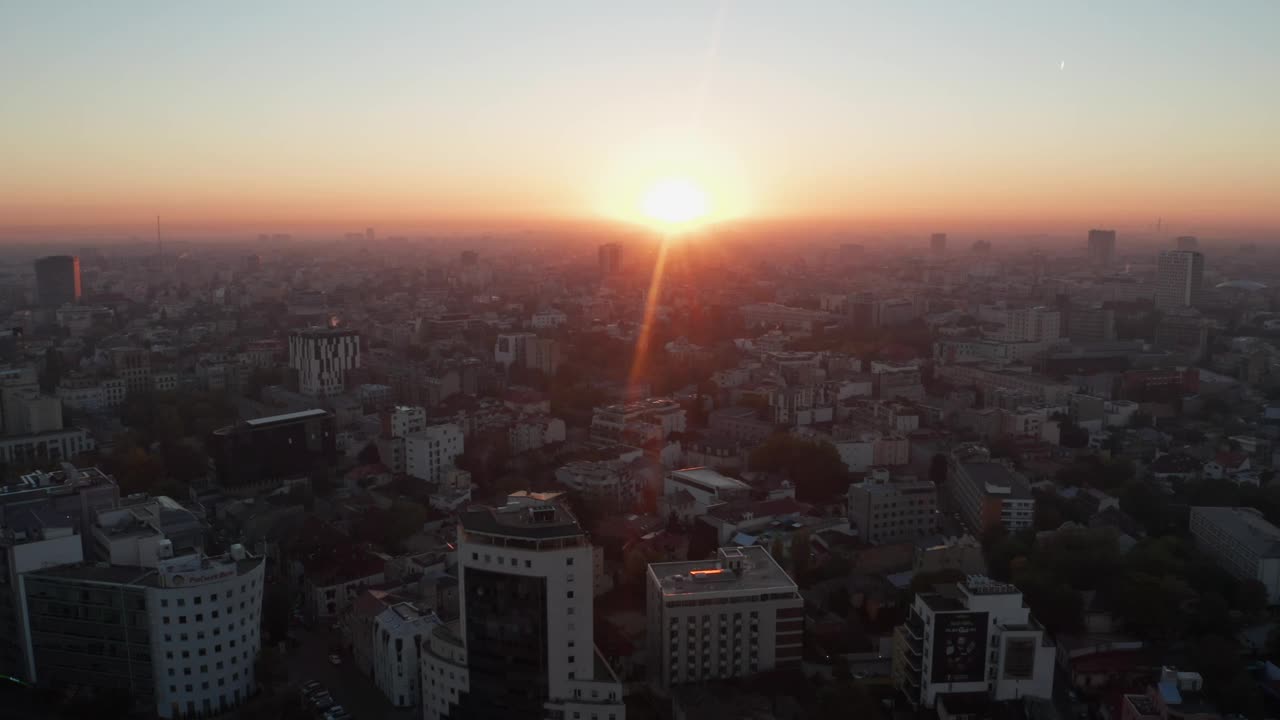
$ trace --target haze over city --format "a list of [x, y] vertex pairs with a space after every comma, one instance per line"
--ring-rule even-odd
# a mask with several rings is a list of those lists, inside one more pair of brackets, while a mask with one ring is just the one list
[[0, 719], [104, 720], [1266, 720], [1280, 713], [1280, 3], [753, 0], [163, 3], [0, 1]]

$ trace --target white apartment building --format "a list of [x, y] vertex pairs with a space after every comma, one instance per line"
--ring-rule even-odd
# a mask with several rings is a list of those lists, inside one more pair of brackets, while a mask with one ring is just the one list
[[514, 365], [525, 365], [529, 352], [529, 346], [538, 340], [537, 335], [533, 333], [525, 332], [521, 333], [509, 333], [499, 334], [495, 342], [494, 358], [496, 363], [508, 368]]
[[1061, 315], [1058, 310], [1043, 306], [1021, 307], [1000, 306], [985, 306], [980, 309], [980, 319], [1001, 324], [1000, 329], [994, 333], [993, 339], [1007, 343], [1052, 341], [1058, 339], [1061, 333]]
[[983, 693], [996, 702], [1030, 697], [1052, 698], [1056, 651], [1025, 605], [1021, 592], [1011, 584], [997, 583], [983, 576], [971, 576], [944, 592], [916, 594], [907, 622], [894, 631], [893, 682], [916, 707], [934, 708], [940, 698], [953, 694]]
[[289, 337], [289, 366], [297, 371], [299, 391], [304, 395], [316, 397], [341, 394], [346, 388], [346, 371], [361, 367], [360, 337], [356, 331], [336, 328], [312, 328], [293, 332]]
[[1155, 304], [1158, 309], [1189, 307], [1195, 305], [1200, 295], [1204, 269], [1204, 256], [1197, 251], [1181, 250], [1161, 251], [1158, 257], [1155, 296]]
[[423, 645], [421, 665], [424, 719], [433, 720], [462, 716], [577, 718], [581, 720], [625, 720], [621, 684], [593, 646], [593, 547], [574, 517], [560, 504], [539, 495], [510, 496], [507, 506], [466, 511], [460, 518], [457, 546], [460, 617], [457, 622], [437, 627]]
[[911, 478], [891, 479], [887, 470], [880, 469], [871, 471], [863, 482], [851, 484], [847, 492], [847, 507], [850, 524], [858, 529], [861, 539], [874, 544], [887, 544], [908, 541], [934, 534], [937, 527], [937, 489], [932, 481]]
[[525, 415], [516, 420], [508, 429], [508, 441], [509, 449], [512, 454], [518, 454], [540, 448], [546, 445], [558, 442], [564, 442], [566, 438], [566, 428], [563, 420], [549, 415]]
[[430, 482], [440, 482], [447, 471], [455, 467], [455, 459], [462, 454], [464, 449], [464, 440], [463, 431], [455, 424], [447, 423], [428, 427], [405, 437], [405, 448], [406, 472], [413, 477]]
[[535, 312], [531, 317], [531, 326], [537, 329], [542, 329], [557, 328], [564, 325], [568, 322], [568, 317], [564, 312], [554, 309], [547, 309]]
[[403, 602], [388, 607], [373, 618], [372, 627], [373, 636], [371, 646], [372, 674], [375, 684], [394, 707], [412, 707], [419, 704], [422, 697], [419, 687], [421, 677], [419, 647], [439, 621], [434, 613], [420, 611], [414, 604]]
[[613, 511], [632, 511], [639, 499], [644, 485], [644, 476], [641, 470], [645, 465], [640, 452], [636, 451], [623, 458], [596, 461], [584, 460], [572, 461], [557, 469], [555, 474], [557, 482], [592, 506]]
[[[86, 685], [129, 688], [137, 699], [152, 703], [160, 718], [183, 718], [227, 713], [255, 694], [254, 662], [260, 647], [259, 629], [264, 577], [263, 559], [248, 556], [240, 545], [233, 545], [228, 556], [209, 557], [198, 554], [157, 559], [155, 566], [117, 566], [85, 563], [40, 569], [23, 575], [27, 629], [36, 684], [47, 687]], [[119, 661], [105, 668], [93, 658], [94, 646], [108, 647], [113, 654], [132, 662]], [[143, 639], [131, 639], [126, 628], [142, 624], [149, 628]], [[103, 606], [115, 609], [115, 613], [102, 613]]]
[[1205, 549], [1223, 568], [1241, 580], [1257, 580], [1266, 586], [1269, 604], [1280, 604], [1280, 529], [1266, 520], [1258, 510], [1247, 507], [1191, 507], [1189, 528], [1198, 545]]
[[[665, 439], [673, 433], [687, 431], [687, 421], [685, 409], [673, 400], [662, 398], [648, 399], [593, 408], [591, 431], [593, 438], [618, 442], [626, 442], [630, 440]], [[632, 442], [638, 445], [643, 442]]]
[[802, 658], [803, 630], [803, 603], [795, 583], [763, 547], [725, 547], [718, 550], [715, 560], [649, 564], [647, 575], [646, 614], [649, 679], [654, 689], [665, 694], [672, 688], [684, 684], [743, 677], [783, 667], [799, 667]]

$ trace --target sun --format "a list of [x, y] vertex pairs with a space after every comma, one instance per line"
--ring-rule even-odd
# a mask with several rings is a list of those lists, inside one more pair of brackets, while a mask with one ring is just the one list
[[677, 226], [690, 224], [706, 216], [708, 212], [708, 198], [704, 190], [696, 183], [686, 178], [669, 178], [654, 184], [644, 196], [641, 207], [645, 216], [660, 223], [670, 226]]

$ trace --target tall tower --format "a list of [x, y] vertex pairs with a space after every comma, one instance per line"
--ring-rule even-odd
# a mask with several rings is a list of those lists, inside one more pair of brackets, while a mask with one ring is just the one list
[[554, 496], [520, 493], [509, 497], [505, 507], [472, 509], [460, 515], [457, 545], [460, 619], [425, 638], [422, 667], [425, 716], [428, 720], [467, 718], [613, 717], [624, 720], [621, 684], [595, 650], [593, 635], [593, 549], [577, 520]]
[[1116, 240], [1116, 234], [1114, 230], [1091, 229], [1088, 234], [1088, 256], [1091, 264], [1102, 267], [1109, 267], [1114, 259]]
[[36, 279], [36, 296], [38, 305], [48, 308], [56, 308], [69, 303], [78, 303], [81, 297], [81, 282], [80, 261], [77, 256], [48, 256], [36, 260], [34, 264]]
[[609, 243], [600, 246], [598, 252], [598, 258], [600, 274], [605, 276], [615, 274], [620, 271], [622, 262], [622, 247], [617, 243]]
[[1204, 268], [1204, 256], [1199, 252], [1184, 250], [1162, 251], [1158, 258], [1155, 304], [1158, 309], [1167, 309], [1193, 306], [1198, 301], [1201, 288]]

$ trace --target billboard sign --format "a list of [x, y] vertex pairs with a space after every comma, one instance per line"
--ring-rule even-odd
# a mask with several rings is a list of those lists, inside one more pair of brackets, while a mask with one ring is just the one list
[[987, 662], [988, 612], [949, 612], [935, 614], [930, 683], [985, 682]]

